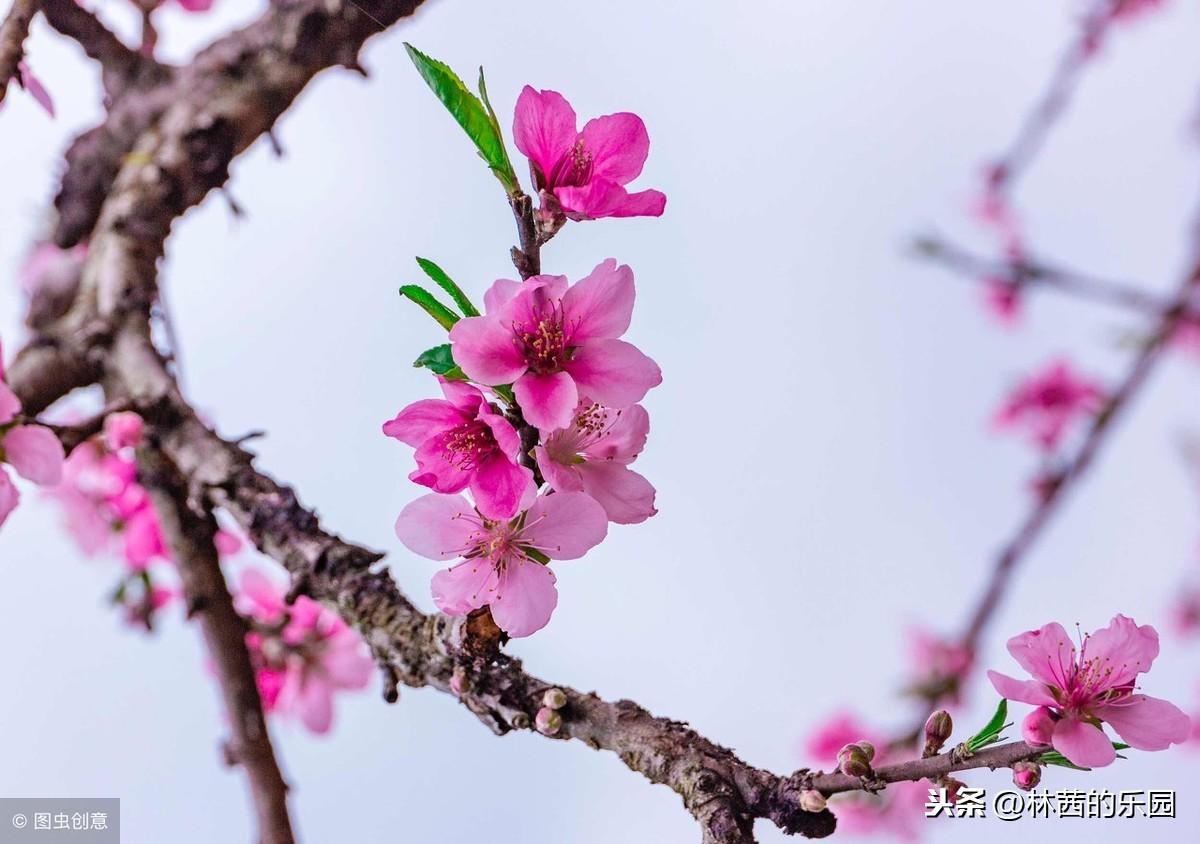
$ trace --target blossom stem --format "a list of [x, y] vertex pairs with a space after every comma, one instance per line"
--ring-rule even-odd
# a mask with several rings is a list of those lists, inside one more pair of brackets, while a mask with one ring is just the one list
[[957, 771], [981, 768], [993, 769], [1012, 766], [1016, 762], [1035, 759], [1047, 751], [1047, 747], [1033, 747], [1022, 740], [988, 747], [963, 759], [953, 751], [874, 769], [870, 782], [864, 783], [863, 777], [853, 777], [837, 772], [812, 776], [809, 782], [810, 787], [828, 796], [836, 793], [863, 790], [878, 783], [892, 783], [904, 781], [934, 780]]

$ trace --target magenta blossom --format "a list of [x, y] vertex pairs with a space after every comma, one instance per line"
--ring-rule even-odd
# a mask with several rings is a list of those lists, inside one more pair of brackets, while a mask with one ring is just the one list
[[250, 617], [252, 629], [246, 636], [265, 710], [298, 717], [308, 729], [317, 734], [326, 733], [333, 724], [333, 695], [340, 690], [359, 690], [367, 687], [375, 665], [359, 635], [332, 612], [303, 595], [289, 607], [284, 600], [284, 590], [256, 569], [246, 569], [241, 574], [236, 600], [239, 611]]
[[646, 190], [631, 194], [623, 187], [641, 174], [649, 149], [649, 139], [643, 120], [631, 113], [618, 113], [589, 120], [581, 132], [577, 130], [577, 117], [572, 107], [559, 93], [525, 86], [516, 103], [513, 133], [516, 146], [530, 160], [532, 177], [539, 191], [553, 196], [566, 216], [576, 221], [606, 217], [661, 216], [667, 198], [657, 190]]
[[603, 506], [610, 521], [622, 524], [640, 523], [655, 514], [655, 489], [644, 477], [628, 468], [644, 447], [649, 429], [649, 416], [639, 404], [623, 410], [614, 410], [584, 399], [576, 409], [573, 421], [569, 426], [543, 434], [543, 444], [536, 448], [537, 463], [546, 481], [558, 492], [583, 491]]
[[1037, 445], [1047, 452], [1055, 449], [1072, 423], [1078, 418], [1095, 413], [1106, 395], [1098, 383], [1076, 373], [1067, 360], [1052, 361], [1046, 368], [1017, 385], [994, 416], [993, 422], [999, 428], [1024, 427]]
[[457, 493], [469, 487], [480, 513], [490, 519], [506, 519], [515, 516], [522, 498], [533, 485], [533, 472], [517, 463], [521, 448], [520, 437], [510, 422], [497, 412], [476, 387], [460, 382], [442, 381], [445, 400], [427, 399], [411, 404], [383, 426], [383, 433], [416, 448], [417, 469], [408, 476], [412, 481], [442, 493]]
[[463, 615], [487, 604], [497, 625], [512, 637], [528, 636], [546, 625], [557, 603], [556, 579], [545, 561], [577, 559], [605, 538], [608, 520], [602, 507], [584, 493], [570, 492], [539, 496], [517, 519], [496, 521], [485, 519], [461, 496], [429, 494], [406, 505], [395, 524], [398, 538], [413, 552], [434, 560], [466, 559], [449, 569], [438, 572], [432, 579], [433, 599], [440, 610], [450, 615]]
[[569, 427], [582, 392], [609, 408], [623, 409], [640, 401], [649, 389], [661, 383], [660, 367], [631, 344], [619, 339], [630, 325], [635, 296], [634, 277], [629, 267], [608, 259], [595, 268], [590, 275], [569, 287], [565, 276], [535, 276], [523, 282], [498, 279], [485, 296], [486, 315], [459, 320], [450, 331], [454, 359], [472, 380], [491, 386], [513, 383], [514, 394], [527, 422], [545, 431]]
[[989, 670], [988, 677], [1001, 696], [1040, 707], [1023, 721], [1023, 737], [1032, 744], [1050, 745], [1076, 766], [1103, 767], [1115, 760], [1116, 750], [1099, 725], [1106, 721], [1131, 747], [1152, 752], [1186, 740], [1190, 731], [1190, 720], [1175, 704], [1134, 692], [1136, 676], [1149, 670], [1159, 651], [1158, 634], [1151, 625], [1138, 626], [1133, 620], [1118, 614], [1107, 627], [1085, 637], [1079, 654], [1063, 626], [1055, 622], [1009, 639], [1008, 652], [1036, 679], [1023, 681]]
[[[0, 462], [10, 464], [20, 476], [40, 486], [52, 487], [60, 483], [65, 455], [58, 437], [49, 429], [41, 425], [21, 424], [16, 420], [21, 410], [21, 401], [6, 383], [2, 359], [2, 348], [0, 348]], [[0, 467], [0, 525], [4, 522], [19, 502], [20, 494], [6, 471]]]
[[1004, 278], [989, 278], [983, 282], [983, 299], [986, 310], [1002, 325], [1008, 328], [1015, 326], [1020, 320], [1022, 308], [1022, 299], [1020, 287]]

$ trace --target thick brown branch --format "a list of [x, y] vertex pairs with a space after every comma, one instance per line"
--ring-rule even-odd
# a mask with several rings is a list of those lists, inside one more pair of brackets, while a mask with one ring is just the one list
[[0, 104], [4, 100], [9, 84], [18, 74], [18, 69], [24, 55], [24, 42], [28, 35], [32, 20], [39, 8], [39, 0], [13, 0], [9, 13], [0, 25]]
[[190, 500], [187, 482], [164, 455], [151, 446], [139, 450], [139, 479], [149, 492], [173, 560], [177, 566], [189, 615], [198, 620], [221, 692], [232, 736], [226, 747], [227, 758], [245, 769], [258, 822], [258, 840], [263, 844], [294, 844], [287, 806], [287, 786], [279, 770], [265, 720], [254, 671], [245, 642], [247, 626], [235, 610], [214, 543], [217, 525], [205, 502]]
[[83, 49], [86, 55], [101, 64], [104, 87], [110, 100], [114, 101], [140, 77], [157, 82], [164, 80], [166, 72], [151, 58], [131, 49], [104, 25], [95, 15], [78, 4], [77, 0], [42, 0], [43, 15], [49, 24], [62, 34], [76, 41]]
[[[1036, 748], [1022, 741], [1017, 741], [990, 747], [964, 758], [953, 752], [896, 764], [874, 770], [870, 779], [873, 783], [889, 783], [927, 779], [936, 781], [940, 777], [962, 770], [985, 768], [994, 769], [1011, 766], [1017, 762], [1035, 759], [1047, 751], [1046, 747]], [[810, 779], [809, 786], [827, 795], [849, 791], [860, 790], [864, 787], [863, 778], [850, 776], [840, 773], [818, 774]]]

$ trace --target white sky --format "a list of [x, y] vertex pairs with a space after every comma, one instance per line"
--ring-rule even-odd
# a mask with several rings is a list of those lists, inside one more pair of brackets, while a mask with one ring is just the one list
[[[399, 584], [426, 609], [432, 565], [404, 551], [390, 531], [397, 511], [421, 491], [406, 481], [410, 453], [377, 432], [381, 422], [434, 386], [407, 364], [438, 336], [431, 322], [395, 294], [416, 273], [412, 255], [431, 256], [476, 295], [510, 270], [511, 220], [498, 187], [409, 66], [403, 39], [468, 74], [484, 63], [494, 104], [507, 115], [523, 83], [561, 90], [584, 116], [633, 109], [647, 120], [653, 151], [640, 185], [668, 193], [665, 218], [573, 225], [545, 250], [545, 268], [577, 278], [610, 254], [635, 268], [640, 296], [630, 337], [662, 365], [666, 382], [650, 396], [651, 442], [638, 467], [658, 486], [660, 515], [644, 525], [617, 529], [586, 559], [558, 566], [561, 602], [549, 629], [512, 647], [534, 672], [680, 718], [773, 771], [797, 766], [796, 740], [840, 704], [888, 725], [912, 717], [893, 692], [903, 676], [905, 625], [955, 628], [985, 578], [989, 556], [1024, 512], [1033, 457], [1019, 440], [991, 437], [985, 421], [1012, 379], [1060, 352], [1111, 379], [1128, 356], [1119, 341], [1134, 324], [1114, 312], [1039, 298], [1020, 332], [994, 328], [970, 287], [904, 255], [912, 235], [934, 228], [986, 248], [990, 242], [965, 217], [980, 162], [1007, 142], [1069, 35], [1074, 4], [771, 0], [743, 8], [712, 0], [487, 3], [432, 0], [416, 22], [375, 40], [364, 56], [373, 78], [324, 74], [280, 125], [283, 161], [261, 144], [236, 163], [230, 190], [249, 216], [235, 221], [218, 195], [176, 225], [163, 282], [183, 338], [188, 392], [230, 434], [266, 428], [260, 466], [295, 484], [331, 528], [386, 551]], [[49, 507], [28, 504], [0, 532], [0, 671], [10, 679], [0, 700], [5, 739], [0, 795], [121, 796], [128, 842], [249, 840], [243, 777], [219, 766], [221, 716], [195, 632], [175, 622], [152, 641], [124, 630], [103, 604], [118, 564], [80, 561]], [[697, 831], [675, 795], [628, 772], [615, 757], [522, 734], [499, 741], [443, 694], [405, 690], [398, 706], [385, 707], [374, 690], [340, 700], [332, 739], [282, 725], [276, 732], [304, 841], [530, 842], [696, 841]], [[1037, 248], [1066, 263], [1166, 290], [1181, 268], [1196, 184], [1194, 48], [1200, 9], [1177, 2], [1113, 39], [1018, 196]], [[1171, 360], [1020, 574], [991, 634], [983, 664], [1013, 671], [1003, 638], [1053, 619], [1095, 628], [1119, 611], [1165, 628], [1169, 601], [1196, 546], [1198, 501], [1177, 456], [1176, 438], [1196, 425], [1197, 363]], [[9, 350], [17, 345], [20, 306], [14, 271], [52, 187], [65, 141], [97, 117], [96, 75], [78, 54], [38, 25], [29, 57], [59, 103], [54, 123], [15, 93], [0, 116], [0, 263], [11, 280], [0, 302], [0, 327]], [[1046, 788], [1179, 788], [1178, 822], [1061, 821], [1037, 830], [1070, 841], [1191, 840], [1200, 814], [1195, 752], [1139, 754], [1099, 774], [1048, 773]], [[1145, 689], [1192, 707], [1200, 693], [1199, 651], [1164, 634], [1164, 652]], [[214, 19], [163, 14], [163, 48], [174, 58], [264, 4], [220, 0]], [[1035, 824], [961, 821], [979, 841], [1009, 840]], [[995, 695], [977, 683], [962, 723], [984, 720]], [[982, 772], [970, 784], [1007, 788], [1007, 776]], [[102, 14], [119, 19], [123, 0], [98, 0]], [[931, 841], [950, 841], [959, 825], [936, 826]], [[762, 842], [784, 839], [760, 823]]]

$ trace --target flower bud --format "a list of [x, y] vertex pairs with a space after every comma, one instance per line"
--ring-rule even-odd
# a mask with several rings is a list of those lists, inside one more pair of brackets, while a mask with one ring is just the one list
[[875, 750], [874, 745], [870, 742], [865, 740], [861, 740], [855, 743], [864, 753], [868, 762], [873, 761], [875, 754]]
[[814, 789], [806, 789], [801, 792], [799, 798], [799, 806], [803, 811], [815, 813], [823, 811], [827, 805], [827, 801], [825, 797], [821, 792]]
[[838, 766], [842, 773], [854, 777], [865, 777], [871, 772], [870, 762], [874, 752], [873, 748], [868, 744], [871, 749], [871, 756], [866, 751], [860, 743], [845, 745], [838, 754]]
[[940, 785], [946, 790], [947, 800], [952, 804], [957, 802], [958, 796], [961, 789], [965, 787], [965, 783], [951, 776], [945, 776], [940, 781]]
[[550, 709], [555, 710], [563, 708], [567, 702], [566, 694], [560, 689], [556, 688], [550, 688], [543, 694], [543, 706]]
[[1031, 790], [1039, 784], [1041, 775], [1039, 765], [1032, 761], [1020, 761], [1012, 765], [1013, 777], [1013, 782], [1019, 789], [1027, 791]]
[[1055, 720], [1050, 710], [1046, 707], [1042, 706], [1030, 713], [1022, 722], [1022, 736], [1027, 743], [1037, 746], [1043, 746], [1050, 745], [1055, 724]]
[[953, 730], [953, 724], [951, 716], [944, 710], [940, 710], [933, 713], [926, 722], [924, 728], [924, 756], [932, 756], [937, 754], [951, 735]]
[[548, 707], [543, 707], [538, 710], [535, 719], [536, 730], [544, 735], [551, 736], [556, 734], [561, 730], [563, 723], [562, 716], [555, 710]]

